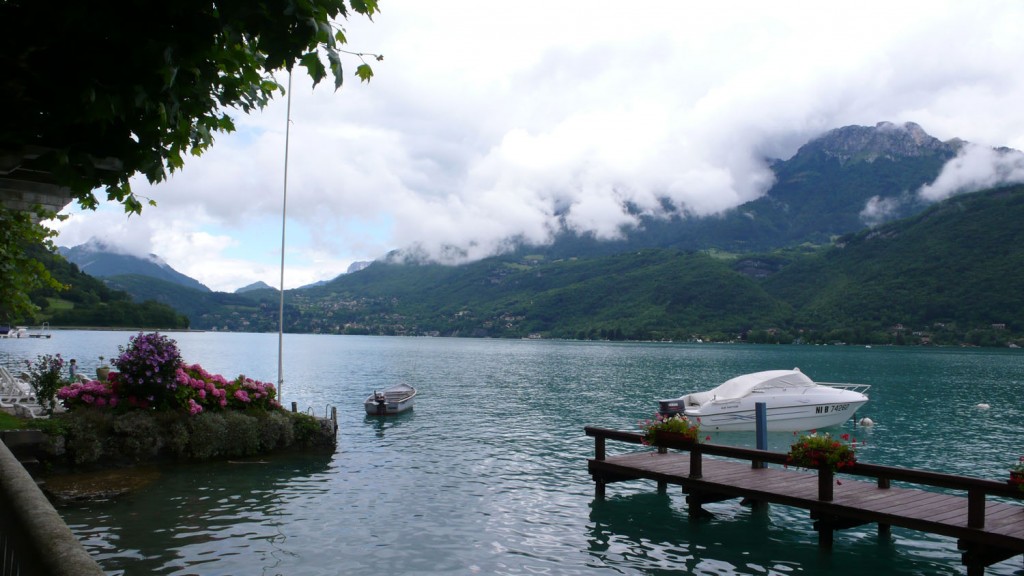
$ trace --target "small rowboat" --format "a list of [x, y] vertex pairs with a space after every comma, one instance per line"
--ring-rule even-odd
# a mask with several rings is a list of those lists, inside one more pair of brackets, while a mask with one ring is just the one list
[[417, 390], [410, 385], [402, 383], [390, 387], [381, 391], [375, 391], [367, 397], [364, 403], [366, 414], [375, 416], [395, 415], [412, 409]]

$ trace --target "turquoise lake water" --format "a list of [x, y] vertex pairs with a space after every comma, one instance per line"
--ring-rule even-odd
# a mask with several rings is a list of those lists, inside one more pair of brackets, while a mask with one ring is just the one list
[[[340, 430], [334, 454], [274, 457], [261, 464], [205, 464], [162, 468], [159, 479], [145, 490], [114, 501], [61, 508], [60, 513], [109, 574], [239, 575], [432, 574], [864, 574], [933, 575], [964, 573], [954, 540], [897, 528], [882, 542], [872, 525], [838, 532], [832, 554], [821, 553], [807, 512], [776, 505], [757, 512], [734, 501], [705, 506], [715, 517], [691, 522], [679, 489], [658, 495], [654, 484], [642, 481], [611, 484], [605, 501], [597, 501], [585, 463], [595, 447], [582, 431], [586, 424], [633, 431], [654, 412], [656, 399], [709, 388], [744, 372], [798, 367], [817, 381], [871, 384], [870, 401], [859, 413], [876, 421], [874, 428], [842, 427], [867, 443], [858, 450], [858, 460], [1004, 480], [1024, 448], [1024, 350], [603, 343], [298, 335], [286, 335], [284, 400], [321, 415], [337, 406]], [[274, 383], [277, 379], [277, 334], [173, 333], [186, 360], [231, 377], [240, 373]], [[91, 371], [100, 355], [113, 357], [132, 332], [57, 331], [51, 340], [0, 340], [0, 362], [11, 366], [38, 354], [59, 352]], [[397, 381], [406, 381], [421, 390], [414, 412], [386, 420], [365, 417], [361, 404], [367, 393]], [[718, 433], [711, 442], [752, 446], [753, 433]], [[1019, 557], [989, 568], [987, 574], [1023, 574]], [[770, 449], [786, 451], [793, 435], [770, 434]]]

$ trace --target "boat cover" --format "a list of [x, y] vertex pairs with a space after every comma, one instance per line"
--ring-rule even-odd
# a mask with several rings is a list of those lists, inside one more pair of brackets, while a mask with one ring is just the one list
[[733, 378], [706, 392], [694, 393], [689, 396], [689, 403], [701, 405], [711, 400], [738, 399], [746, 396], [755, 390], [762, 390], [772, 388], [791, 388], [812, 387], [816, 386], [815, 382], [801, 372], [796, 370], [775, 370], [746, 374]]

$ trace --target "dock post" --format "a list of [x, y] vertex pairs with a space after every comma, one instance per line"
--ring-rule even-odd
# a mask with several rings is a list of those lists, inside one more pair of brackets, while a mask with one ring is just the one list
[[968, 527], [980, 529], [985, 527], [985, 491], [977, 489], [968, 489]]
[[835, 527], [831, 519], [823, 516], [815, 522], [815, 526], [818, 532], [819, 540], [819, 548], [823, 550], [831, 550], [834, 545], [834, 537]]
[[[891, 525], [886, 523], [878, 523], [878, 535], [880, 539], [889, 540], [891, 537]], [[889, 478], [879, 477], [877, 480], [877, 485], [879, 489], [889, 489], [891, 486], [891, 481]]]
[[690, 450], [690, 461], [689, 478], [699, 479], [702, 478], [702, 456], [699, 442], [695, 443]]
[[[767, 411], [765, 402], [757, 402], [755, 405], [755, 420], [756, 448], [759, 450], [768, 450], [767, 433]], [[766, 468], [767, 464], [764, 461], [752, 460], [752, 468], [757, 469]]]
[[833, 494], [834, 474], [831, 468], [826, 465], [822, 465], [818, 471], [818, 488], [819, 494], [818, 499], [822, 501], [833, 501]]

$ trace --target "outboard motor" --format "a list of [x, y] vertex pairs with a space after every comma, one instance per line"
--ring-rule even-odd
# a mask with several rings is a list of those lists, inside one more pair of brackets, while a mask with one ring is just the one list
[[386, 397], [384, 393], [375, 391], [374, 393], [374, 397], [376, 405], [376, 410], [378, 415], [382, 415], [386, 414], [386, 406], [387, 402]]
[[658, 413], [665, 417], [670, 417], [674, 415], [684, 413], [685, 409], [685, 401], [682, 399], [676, 399], [674, 400], [658, 400], [659, 406]]

